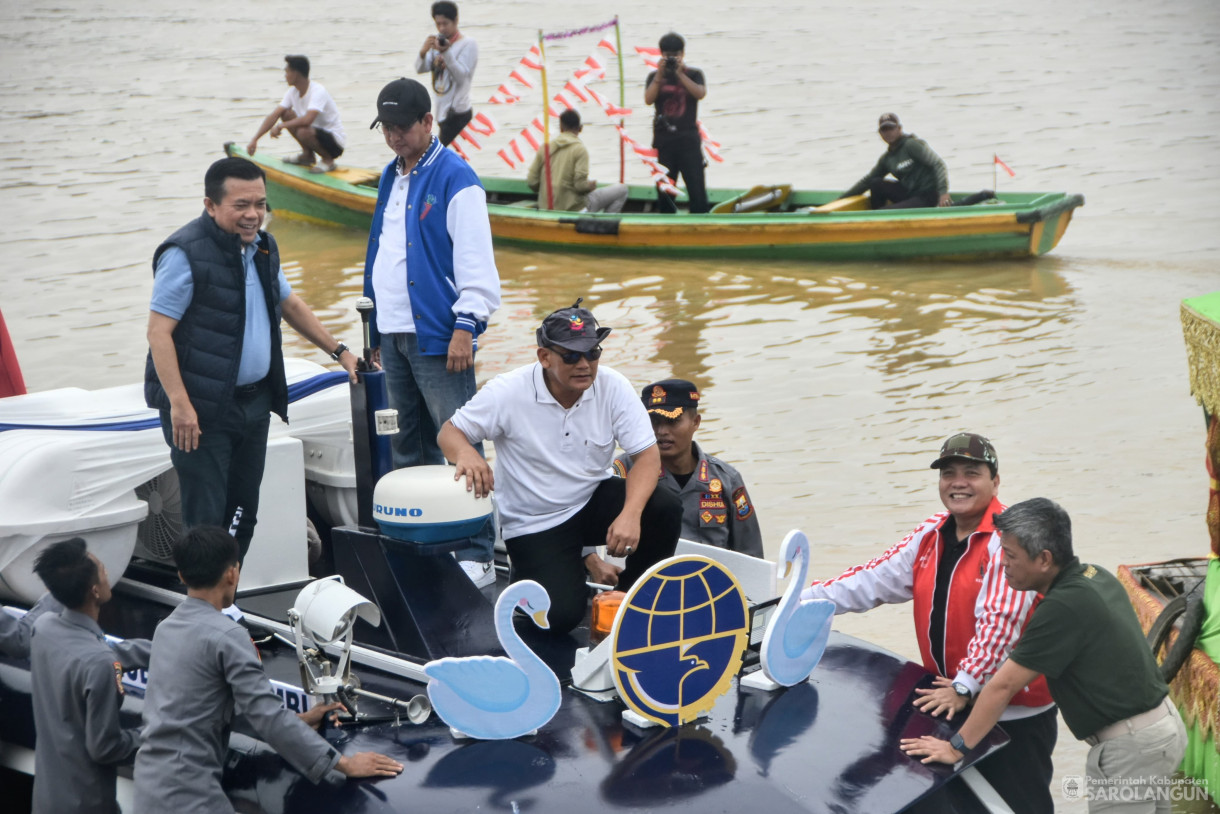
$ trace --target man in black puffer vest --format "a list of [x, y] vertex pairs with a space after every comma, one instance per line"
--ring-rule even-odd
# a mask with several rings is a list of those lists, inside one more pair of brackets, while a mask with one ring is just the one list
[[275, 238], [260, 229], [267, 210], [265, 175], [255, 163], [238, 157], [218, 160], [205, 173], [205, 213], [167, 238], [154, 253], [154, 283], [148, 331], [150, 350], [146, 364], [145, 393], [147, 405], [161, 410], [161, 423], [180, 482], [184, 525], [229, 525], [237, 515], [236, 535], [243, 560], [255, 527], [271, 411], [287, 422], [287, 389], [281, 345], [280, 318], [340, 363], [354, 380], [357, 357], [330, 334], [300, 297], [293, 293], [282, 272]]

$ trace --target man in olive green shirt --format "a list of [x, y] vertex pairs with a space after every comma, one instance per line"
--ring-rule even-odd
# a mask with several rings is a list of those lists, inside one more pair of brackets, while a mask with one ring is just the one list
[[[568, 108], [559, 117], [561, 134], [536, 154], [527, 175], [527, 183], [531, 189], [538, 192], [538, 209], [616, 213], [621, 211], [628, 196], [628, 187], [624, 183], [597, 188], [597, 182], [588, 178], [589, 158], [587, 150], [579, 138], [582, 127], [579, 112]], [[548, 163], [550, 170], [548, 175], [545, 168]]]
[[1180, 763], [1186, 747], [1186, 731], [1125, 592], [1113, 575], [1095, 565], [1083, 564], [1072, 553], [1070, 517], [1059, 505], [1045, 498], [1036, 498], [1015, 505], [995, 516], [995, 527], [1000, 531], [1006, 577], [1013, 589], [1037, 591], [1045, 596], [1009, 657], [980, 694], [968, 719], [948, 742], [928, 736], [902, 740], [901, 747], [909, 756], [924, 756], [923, 762], [957, 763], [986, 735], [1011, 697], [1040, 674], [1045, 675], [1051, 693], [1072, 733], [1092, 747], [1087, 758], [1085, 794], [1090, 812], [1117, 811], [1170, 812], [1170, 776]]
[[[912, 208], [952, 206], [946, 164], [924, 141], [913, 134], [905, 134], [896, 113], [886, 113], [879, 118], [879, 134], [889, 147], [871, 171], [841, 196], [849, 197], [869, 190], [871, 208]], [[886, 175], [892, 175], [897, 181], [886, 180]]]

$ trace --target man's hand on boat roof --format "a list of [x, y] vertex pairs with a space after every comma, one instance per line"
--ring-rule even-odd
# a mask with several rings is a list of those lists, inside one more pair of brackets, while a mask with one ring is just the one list
[[952, 747], [947, 741], [928, 735], [917, 738], [900, 739], [900, 748], [905, 754], [911, 757], [921, 758], [920, 762], [925, 764], [932, 763], [942, 763], [952, 765], [963, 759], [964, 755]]
[[952, 680], [943, 676], [939, 676], [934, 679], [933, 688], [922, 688], [916, 689], [916, 694], [920, 696], [912, 703], [920, 710], [935, 717], [944, 712], [947, 720], [953, 720], [955, 714], [965, 709], [971, 697], [958, 694], [954, 688]]
[[473, 334], [467, 330], [455, 329], [449, 342], [446, 369], [450, 372], [461, 372], [473, 366]]
[[437, 438], [438, 444], [447, 461], [452, 461], [455, 465], [455, 482], [465, 476], [467, 491], [474, 491], [477, 498], [486, 497], [494, 488], [494, 475], [490, 466], [474, 447], [464, 433], [455, 426], [451, 420], [447, 420], [442, 426]]
[[951, 197], [947, 192], [939, 197], [938, 204], [939, 207], [948, 207], [953, 205]]
[[404, 768], [402, 764], [385, 755], [374, 752], [362, 752], [350, 756], [344, 755], [336, 765], [336, 769], [348, 777], [354, 778], [382, 776], [397, 776]]

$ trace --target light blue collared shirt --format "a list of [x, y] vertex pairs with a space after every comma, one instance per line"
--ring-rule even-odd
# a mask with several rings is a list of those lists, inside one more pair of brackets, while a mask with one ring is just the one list
[[[271, 328], [263, 290], [259, 282], [254, 262], [257, 243], [243, 245], [243, 262], [245, 270], [245, 324], [242, 353], [236, 382], [238, 386], [255, 383], [266, 377], [270, 371]], [[150, 309], [176, 320], [180, 320], [190, 304], [193, 296], [193, 279], [188, 259], [184, 251], [176, 246], [171, 246], [158, 257]], [[293, 292], [280, 267], [276, 269], [282, 302]]]

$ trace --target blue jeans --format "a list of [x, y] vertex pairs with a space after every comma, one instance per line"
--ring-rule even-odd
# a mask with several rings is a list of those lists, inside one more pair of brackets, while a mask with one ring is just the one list
[[[437, 442], [438, 431], [454, 413], [475, 395], [476, 387], [473, 365], [463, 372], [451, 372], [446, 369], [447, 357], [423, 355], [419, 352], [417, 336], [413, 333], [381, 334], [381, 363], [384, 371], [389, 405], [398, 411], [399, 431], [390, 438], [395, 469], [423, 465], [438, 465], [446, 462]], [[471, 538], [471, 545], [454, 553], [457, 559], [489, 562], [493, 560], [494, 529], [490, 521], [479, 534]], [[475, 446], [481, 456], [484, 450], [481, 443]]]
[[172, 444], [172, 425], [169, 411], [161, 411], [160, 416], [164, 436], [171, 449], [171, 461], [179, 478], [183, 519], [186, 528], [202, 525], [215, 525], [228, 530], [237, 508], [243, 510], [235, 535], [243, 561], [248, 550], [256, 523], [265, 459], [271, 407], [271, 390], [265, 386], [250, 398], [236, 399], [220, 416], [202, 425], [198, 448], [190, 452], [179, 450]]

